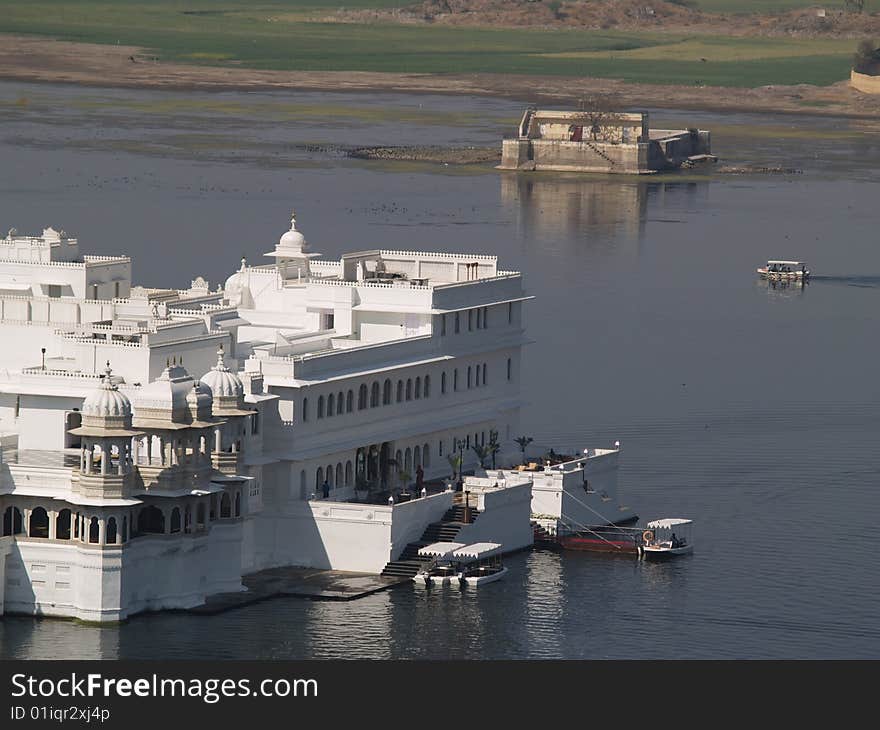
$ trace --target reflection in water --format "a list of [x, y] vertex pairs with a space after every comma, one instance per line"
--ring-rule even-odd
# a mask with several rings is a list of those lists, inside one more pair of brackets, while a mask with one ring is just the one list
[[644, 180], [621, 180], [604, 176], [549, 173], [521, 173], [507, 172], [500, 175], [502, 205], [516, 212], [517, 227], [524, 236], [553, 233], [577, 239], [583, 237], [584, 230], [606, 227], [622, 238], [642, 240], [647, 222], [678, 223], [682, 221], [648, 217], [651, 209], [662, 211], [667, 208], [693, 210], [702, 207], [708, 198], [709, 181], [677, 181], [648, 182]]
[[545, 232], [576, 234], [586, 226], [607, 226], [618, 227], [637, 237], [641, 232], [647, 206], [646, 186], [636, 183], [612, 181], [604, 177], [577, 175], [561, 175], [554, 173], [502, 173], [500, 177], [502, 203], [508, 207], [517, 209], [519, 226], [526, 235]]
[[530, 554], [526, 564], [525, 577], [527, 601], [522, 628], [527, 644], [526, 656], [537, 657], [559, 657], [565, 655], [565, 638], [562, 630], [565, 606], [565, 596], [562, 573], [563, 563], [561, 552], [535, 551]]

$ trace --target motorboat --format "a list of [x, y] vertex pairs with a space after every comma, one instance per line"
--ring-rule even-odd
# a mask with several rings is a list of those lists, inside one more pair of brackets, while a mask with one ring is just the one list
[[762, 278], [774, 281], [799, 281], [803, 282], [809, 279], [811, 273], [807, 268], [805, 262], [784, 260], [768, 260], [765, 266], [757, 268], [757, 272]]
[[412, 580], [416, 583], [428, 586], [449, 584], [453, 582], [459, 583], [461, 570], [458, 561], [452, 559], [452, 554], [455, 550], [465, 547], [465, 543], [449, 542], [438, 542], [421, 547], [418, 551], [419, 556], [433, 559], [418, 571]]
[[423, 557], [433, 558], [430, 562], [423, 566], [413, 578], [413, 582], [427, 586], [454, 584], [475, 587], [498, 580], [506, 574], [508, 569], [501, 564], [500, 557], [503, 548], [501, 544], [488, 542], [469, 544], [450, 542], [438, 542], [420, 548], [418, 554]]
[[665, 518], [649, 522], [642, 534], [642, 543], [639, 549], [641, 557], [648, 559], [663, 559], [693, 553], [693, 546], [691, 532], [692, 520], [681, 518]]
[[458, 561], [461, 567], [460, 581], [463, 585], [474, 587], [493, 582], [502, 578], [509, 570], [501, 564], [502, 545], [498, 543], [483, 542], [467, 545], [452, 552], [452, 558]]

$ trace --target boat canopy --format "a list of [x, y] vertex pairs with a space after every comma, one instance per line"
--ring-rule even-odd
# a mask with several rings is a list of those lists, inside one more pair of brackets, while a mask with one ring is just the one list
[[451, 542], [438, 542], [421, 547], [418, 551], [419, 556], [434, 557], [445, 557], [459, 549], [465, 547], [465, 543]]
[[675, 526], [691, 524], [693, 520], [681, 518], [665, 518], [663, 519], [655, 520], [647, 524], [647, 528], [654, 529], [669, 529]]
[[502, 545], [498, 543], [481, 542], [460, 547], [453, 552], [452, 557], [457, 559], [480, 560], [500, 553], [502, 549]]
[[805, 262], [789, 260], [768, 260], [768, 266], [775, 265], [786, 265], [799, 267], [800, 266], [805, 265]]

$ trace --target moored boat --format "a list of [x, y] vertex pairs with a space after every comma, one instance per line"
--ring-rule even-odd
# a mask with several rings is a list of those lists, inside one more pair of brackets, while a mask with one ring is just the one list
[[645, 530], [642, 534], [643, 543], [639, 549], [641, 556], [647, 559], [664, 559], [677, 556], [691, 554], [693, 550], [691, 532], [692, 520], [680, 518], [665, 518], [648, 523]]
[[484, 542], [465, 546], [456, 550], [452, 554], [452, 558], [458, 560], [461, 567], [460, 580], [463, 585], [474, 587], [499, 580], [508, 572], [507, 568], [501, 564], [500, 556], [502, 549], [502, 544]]
[[423, 547], [418, 550], [420, 556], [432, 558], [432, 561], [419, 570], [413, 578], [414, 582], [427, 586], [453, 584], [475, 587], [499, 580], [509, 571], [501, 564], [500, 557], [503, 547], [500, 543], [492, 543], [486, 542], [469, 544], [450, 542], [438, 542]]

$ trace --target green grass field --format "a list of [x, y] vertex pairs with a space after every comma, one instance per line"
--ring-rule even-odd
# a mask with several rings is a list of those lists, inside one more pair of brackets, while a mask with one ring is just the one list
[[[681, 36], [603, 31], [465, 28], [313, 22], [315, 12], [339, 7], [339, 0], [265, 0], [230, 2], [226, 0], [118, 0], [99, 2], [91, 0], [0, 0], [0, 32], [38, 35], [76, 41], [141, 46], [160, 59], [210, 65], [234, 65], [259, 69], [441, 73], [504, 73], [615, 78], [638, 82], [752, 87], [764, 85], [806, 83], [826, 85], [847, 77], [856, 41]], [[394, 6], [393, 0], [350, 0], [345, 7]], [[747, 0], [738, 3], [728, 0], [728, 4], [758, 4]]]

